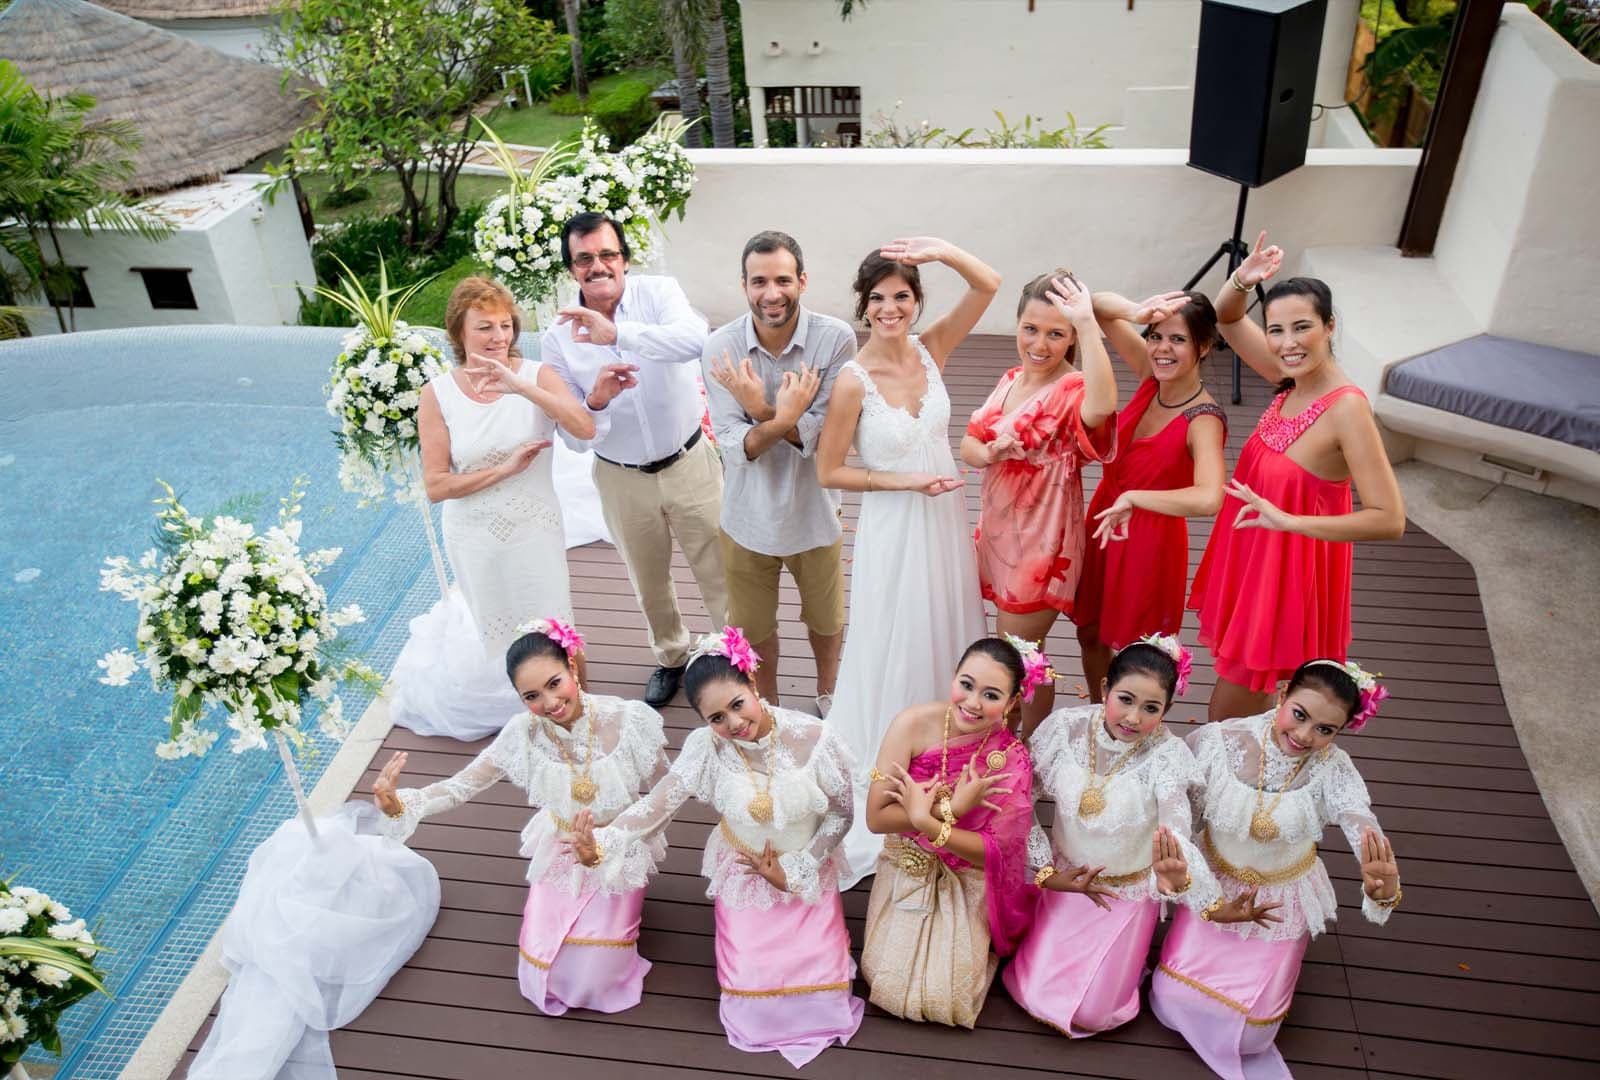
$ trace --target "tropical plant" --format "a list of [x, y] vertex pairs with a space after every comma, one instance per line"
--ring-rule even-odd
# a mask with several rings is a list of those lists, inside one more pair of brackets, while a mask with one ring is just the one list
[[52, 1054], [61, 1054], [61, 1040], [57, 1029], [62, 1012], [94, 991], [110, 996], [94, 958], [102, 949], [82, 919], [74, 919], [69, 908], [36, 889], [11, 884], [14, 879], [0, 879], [0, 984], [0, 1069], [16, 1065], [28, 1048], [36, 1044]]
[[673, 57], [672, 43], [664, 25], [660, 0], [606, 0], [603, 7], [600, 40], [615, 56], [619, 65], [625, 68], [658, 68], [668, 66]]
[[1445, 12], [1435, 23], [1398, 28], [1381, 40], [1363, 62], [1363, 74], [1370, 91], [1366, 104], [1364, 119], [1369, 125], [1380, 124], [1394, 117], [1415, 86], [1434, 88], [1447, 56], [1455, 17], [1455, 12]]
[[[702, 60], [705, 64], [713, 146], [732, 147], [736, 144], [733, 95], [734, 74], [730, 54], [729, 22], [722, 0], [662, 0], [662, 16], [673, 47], [674, 66], [680, 97], [680, 112], [691, 123], [700, 116], [697, 70]], [[696, 139], [697, 128], [690, 128], [690, 139]]]
[[954, 133], [943, 127], [933, 127], [926, 120], [913, 124], [899, 120], [900, 101], [890, 113], [876, 112], [862, 142], [869, 147], [905, 148], [1022, 148], [1051, 149], [1108, 148], [1105, 133], [1112, 125], [1103, 123], [1086, 131], [1080, 130], [1074, 114], [1068, 110], [1066, 126], [1054, 129], [1034, 128], [1035, 117], [1026, 115], [1020, 124], [1012, 124], [1000, 110], [994, 111], [999, 127], [985, 129], [978, 135], [973, 127]]
[[587, 102], [589, 94], [587, 73], [584, 64], [584, 55], [580, 17], [580, 8], [581, 0], [563, 0], [563, 9], [571, 58], [572, 82], [574, 94], [579, 102]]

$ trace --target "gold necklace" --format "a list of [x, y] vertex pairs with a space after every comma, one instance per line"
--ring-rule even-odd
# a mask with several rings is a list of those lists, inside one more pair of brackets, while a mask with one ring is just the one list
[[1251, 836], [1260, 842], [1267, 843], [1274, 841], [1280, 834], [1280, 830], [1274, 818], [1275, 811], [1290, 786], [1312, 756], [1308, 753], [1296, 764], [1278, 790], [1270, 806], [1263, 808], [1263, 792], [1269, 741], [1271, 737], [1272, 723], [1271, 718], [1263, 731], [1261, 741], [1261, 757], [1256, 788], [1256, 807], [1251, 819], [1249, 830]]
[[[941, 752], [941, 762], [938, 778], [939, 784], [934, 792], [935, 800], [947, 798], [954, 793], [947, 780], [948, 746], [950, 735], [950, 727], [954, 709], [953, 705], [947, 705], [944, 722]], [[993, 773], [1006, 765], [1008, 751], [996, 748], [984, 757], [987, 773]], [[986, 733], [974, 756], [981, 754], [995, 728], [991, 727]]]
[[[570, 789], [571, 796], [577, 802], [585, 805], [593, 801], [598, 793], [598, 786], [591, 777], [594, 754], [595, 724], [593, 706], [589, 695], [583, 694], [582, 699], [582, 717], [589, 721], [586, 754], [580, 773], [579, 764], [573, 761], [564, 743], [558, 735], [554, 738], [557, 748], [572, 774]], [[546, 718], [548, 722], [559, 729], [559, 725]]]
[[[772, 821], [774, 804], [771, 794], [771, 786], [775, 769], [774, 754], [777, 741], [778, 726], [776, 716], [768, 710], [764, 713], [771, 722], [769, 733], [770, 741], [766, 749], [765, 758], [767, 771], [764, 790], [757, 791], [747, 805], [747, 811], [753, 821], [764, 825]], [[747, 772], [753, 790], [756, 783], [756, 773], [742, 748], [730, 739]]]
[[[1086, 819], [1094, 817], [1104, 811], [1107, 805], [1107, 800], [1103, 792], [1105, 787], [1122, 766], [1134, 756], [1147, 739], [1161, 730], [1161, 724], [1137, 741], [1114, 762], [1103, 778], [1098, 777], [1095, 765], [1097, 750], [1097, 730], [1092, 730], [1087, 741], [1087, 757], [1088, 778], [1078, 805], [1078, 815]], [[1098, 730], [1104, 728], [1104, 708], [1097, 715]]]

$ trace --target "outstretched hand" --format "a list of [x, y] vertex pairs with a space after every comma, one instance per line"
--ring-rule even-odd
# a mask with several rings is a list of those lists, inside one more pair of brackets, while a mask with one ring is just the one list
[[1241, 480], [1234, 478], [1229, 485], [1226, 492], [1247, 504], [1240, 508], [1233, 522], [1234, 529], [1261, 528], [1282, 531], [1294, 531], [1294, 517], [1282, 510], [1269, 500], [1257, 494]]
[[780, 891], [788, 892], [786, 873], [779, 861], [779, 855], [773, 850], [772, 843], [768, 841], [759, 855], [741, 851], [736, 853], [737, 859], [746, 869], [768, 881], [772, 886]]
[[557, 318], [557, 324], [568, 323], [571, 327], [571, 339], [576, 342], [606, 346], [615, 344], [618, 338], [617, 328], [612, 321], [593, 309], [579, 305], [560, 309]]
[[880, 248], [880, 256], [907, 265], [913, 266], [943, 259], [949, 251], [949, 245], [944, 241], [936, 237], [922, 236], [891, 240]]
[[1234, 272], [1237, 282], [1249, 289], [1271, 278], [1281, 267], [1284, 255], [1283, 251], [1276, 245], [1266, 245], [1266, 231], [1262, 230], [1259, 234], [1253, 250]]
[[1389, 839], [1370, 827], [1363, 831], [1361, 842], [1361, 867], [1364, 892], [1373, 900], [1387, 903], [1393, 900], [1399, 890], [1399, 876], [1397, 863]]
[[1102, 550], [1108, 547], [1110, 543], [1123, 541], [1128, 538], [1132, 513], [1136, 509], [1127, 492], [1122, 492], [1113, 504], [1095, 515], [1097, 524], [1093, 535], [1099, 542]]
[[1185, 891], [1190, 881], [1188, 866], [1180, 845], [1169, 827], [1163, 826], [1157, 830], [1152, 842], [1152, 870], [1155, 876], [1158, 890], [1162, 895], [1173, 896]]
[[595, 867], [600, 861], [600, 852], [594, 836], [594, 822], [592, 812], [584, 808], [576, 814], [572, 822], [572, 828], [569, 838], [562, 841], [562, 847], [571, 853], [578, 862], [587, 867]]
[[1115, 897], [1113, 889], [1096, 880], [1104, 870], [1104, 866], [1084, 866], [1065, 870], [1058, 869], [1055, 874], [1045, 880], [1042, 887], [1053, 891], [1082, 893], [1103, 910], [1109, 910], [1108, 897]]
[[1221, 901], [1211, 912], [1210, 921], [1217, 923], [1238, 923], [1251, 922], [1264, 928], [1283, 921], [1282, 916], [1273, 913], [1282, 907], [1282, 903], [1255, 904], [1258, 886], [1251, 886], [1232, 900]]
[[372, 795], [374, 803], [379, 810], [391, 817], [396, 817], [403, 813], [404, 808], [397, 794], [396, 785], [407, 759], [406, 752], [400, 751], [393, 754], [373, 783]]
[[1047, 295], [1050, 301], [1065, 318], [1075, 326], [1087, 326], [1095, 322], [1092, 292], [1073, 276], [1060, 276], [1052, 279], [1050, 291]]

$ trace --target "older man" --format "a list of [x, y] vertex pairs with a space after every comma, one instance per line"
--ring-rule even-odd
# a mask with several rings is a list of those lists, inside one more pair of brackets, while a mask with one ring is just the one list
[[[622, 557], [647, 624], [657, 667], [646, 687], [645, 700], [656, 706], [672, 699], [678, 688], [691, 644], [669, 571], [674, 537], [690, 564], [714, 627], [724, 624], [727, 600], [718, 531], [723, 475], [717, 453], [701, 435], [703, 408], [696, 377], [708, 329], [674, 279], [629, 274], [629, 248], [621, 226], [605, 215], [585, 212], [565, 223], [561, 238], [563, 262], [580, 287], [579, 304], [560, 310], [558, 320], [541, 337], [541, 356], [594, 411], [609, 413], [609, 428], [589, 445], [595, 452], [594, 479], [606, 524]], [[588, 397], [602, 368], [621, 360], [637, 366], [637, 385], [608, 403], [597, 404]]]

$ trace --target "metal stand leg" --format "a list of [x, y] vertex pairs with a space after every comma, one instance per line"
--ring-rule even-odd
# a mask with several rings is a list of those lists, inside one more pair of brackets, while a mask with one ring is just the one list
[[[1250, 253], [1242, 239], [1249, 189], [1248, 185], [1240, 184], [1235, 218], [1231, 237], [1220, 244], [1218, 248], [1184, 286], [1185, 291], [1192, 290], [1198, 282], [1208, 274], [1220, 259], [1227, 257], [1227, 274], [1231, 277], [1233, 272]], [[1231, 400], [1233, 404], [1241, 403], [1241, 364], [1237, 353], [1233, 353], [1231, 376]], [[1257, 300], [1264, 305], [1265, 291], [1257, 284], [1256, 291]]]

